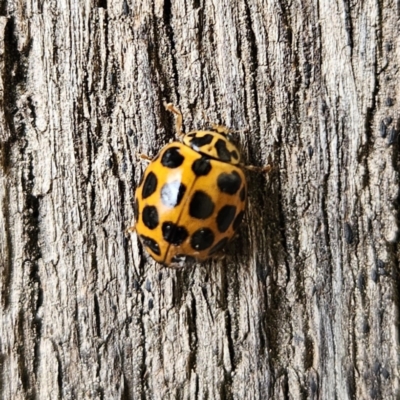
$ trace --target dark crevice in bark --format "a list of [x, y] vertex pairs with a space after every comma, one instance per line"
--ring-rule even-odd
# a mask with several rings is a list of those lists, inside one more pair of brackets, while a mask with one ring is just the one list
[[[383, 8], [382, 10], [383, 5], [376, 3], [376, 9], [378, 16], [377, 18], [378, 22], [376, 29], [376, 37], [377, 49], [375, 53], [375, 57], [383, 63], [384, 58], [384, 50], [383, 29], [384, 25], [383, 16]], [[383, 68], [381, 64], [380, 66], [383, 70], [387, 67], [387, 63]], [[382, 70], [381, 69], [378, 73], [378, 75], [379, 75]], [[378, 53], [377, 57], [376, 56], [377, 51]]]
[[7, 17], [8, 11], [9, 1], [7, 0], [1, 0], [0, 3], [0, 16], [2, 16]]
[[[225, 313], [226, 335], [228, 343], [228, 348], [232, 371], [231, 374], [236, 370], [241, 359], [240, 346], [238, 345], [239, 335], [239, 325], [238, 316], [235, 312], [236, 306], [240, 301], [240, 294], [241, 288], [240, 288], [238, 272], [236, 266], [232, 266], [226, 273], [227, 277], [226, 296], [226, 305], [224, 309]], [[229, 381], [229, 385], [232, 386], [232, 377], [230, 374]]]
[[[164, 0], [163, 21], [164, 29], [160, 30], [165, 33], [170, 44], [170, 58], [173, 76], [171, 77], [166, 76], [163, 72], [163, 68], [162, 66], [165, 62], [164, 57], [160, 56], [159, 52], [155, 50], [156, 69], [162, 74], [160, 74], [164, 81], [163, 82], [164, 89], [161, 95], [164, 101], [170, 102], [172, 98], [172, 93], [175, 92], [177, 105], [179, 102], [179, 90], [174, 91], [174, 87], [179, 87], [179, 75], [175, 56], [176, 50], [175, 45], [174, 30], [171, 25], [172, 17], [172, 7], [171, 0]], [[158, 26], [153, 26], [156, 43], [160, 43], [159, 28]]]
[[2, 71], [4, 117], [6, 124], [0, 132], [0, 140], [1, 162], [5, 173], [8, 173], [12, 162], [11, 157], [13, 153], [12, 149], [17, 140], [24, 136], [25, 125], [22, 117], [21, 117], [17, 103], [19, 96], [19, 92], [25, 92], [25, 87], [27, 71], [27, 67], [26, 60], [31, 49], [31, 41], [28, 41], [26, 46], [20, 51], [18, 51], [18, 40], [16, 32], [15, 17], [10, 17], [7, 21], [4, 32], [4, 52], [3, 56], [4, 64]]
[[347, 44], [350, 48], [351, 54], [350, 52], [350, 57], [352, 57], [353, 49], [353, 31], [352, 22], [351, 11], [350, 6], [351, 8], [350, 2], [347, 0], [343, 0], [342, 5], [343, 3], [344, 13], [344, 25], [347, 35]]
[[[143, 247], [139, 239], [136, 239], [136, 243], [139, 255], [139, 264], [137, 268], [138, 272], [139, 275], [136, 276], [137, 278], [136, 282], [140, 282], [141, 285], [143, 283], [142, 279], [143, 273], [146, 269], [147, 263], [148, 261], [146, 251]], [[133, 244], [132, 235], [130, 238], [132, 244]], [[135, 287], [135, 282], [133, 284]]]
[[3, 344], [0, 338], [0, 397], [1, 399], [5, 399], [7, 398], [4, 392], [6, 388], [5, 384], [5, 380], [4, 377], [6, 376], [7, 368], [7, 363], [9, 359], [7, 356], [7, 354], [3, 352]]
[[[265, 346], [269, 361], [269, 369], [272, 382], [278, 374], [277, 369], [285, 362], [282, 358], [282, 349], [279, 344], [281, 339], [279, 332], [283, 329], [286, 330], [285, 325], [287, 318], [285, 287], [278, 285], [278, 276], [281, 272], [276, 269], [276, 265], [284, 265], [285, 271], [283, 274], [286, 278], [286, 284], [291, 278], [288, 258], [289, 254], [288, 243], [286, 235], [287, 223], [287, 217], [285, 209], [285, 200], [282, 189], [287, 178], [284, 174], [285, 168], [285, 162], [283, 159], [280, 163], [276, 163], [276, 167], [270, 175], [271, 186], [268, 191], [268, 195], [264, 194], [254, 199], [255, 204], [264, 204], [263, 210], [268, 213], [261, 219], [265, 222], [262, 229], [266, 232], [266, 240], [271, 250], [271, 258], [268, 263], [259, 247], [266, 244], [262, 244], [256, 247], [258, 249], [256, 258], [257, 274], [264, 277], [264, 282], [268, 283], [264, 291], [265, 301], [265, 310], [263, 310], [261, 331], [265, 332], [265, 339], [260, 339], [260, 351]], [[276, 144], [277, 152], [281, 151], [283, 143], [282, 136], [282, 130], [280, 126], [276, 131]], [[282, 158], [284, 155], [276, 156], [276, 160]], [[256, 216], [253, 220], [258, 220]]]
[[193, 9], [199, 9], [201, 6], [201, 0], [193, 0], [193, 1], [192, 5]]
[[42, 332], [42, 319], [37, 313], [43, 302], [43, 290], [40, 284], [40, 279], [38, 279], [38, 284], [37, 293], [35, 293], [36, 297], [37, 297], [36, 302], [36, 308], [34, 317], [33, 322], [33, 329], [35, 334], [34, 351], [34, 355], [33, 362], [34, 372], [35, 376], [37, 376], [40, 363], [40, 359], [41, 355], [40, 348]]
[[61, 399], [63, 396], [63, 378], [64, 374], [62, 362], [60, 355], [58, 344], [52, 339], [50, 339], [50, 340], [52, 344], [53, 351], [55, 354], [56, 359], [57, 363], [57, 379], [58, 393], [58, 397]]
[[304, 336], [305, 340], [304, 345], [305, 350], [304, 354], [304, 358], [303, 362], [305, 371], [310, 370], [313, 368], [313, 364], [315, 357], [314, 345], [313, 338], [310, 337], [308, 332], [310, 331], [309, 323], [307, 319], [306, 324], [304, 328]]
[[18, 314], [16, 327], [17, 331], [16, 333], [17, 343], [16, 348], [18, 368], [22, 385], [24, 391], [24, 395], [27, 400], [36, 400], [37, 396], [35, 383], [29, 363], [32, 358], [30, 352], [31, 349], [29, 337], [28, 337], [30, 330], [30, 322], [31, 316], [26, 317], [25, 312], [22, 308]]
[[[104, 110], [105, 116], [109, 116], [113, 115], [116, 106], [117, 100], [117, 95], [119, 91], [120, 66], [116, 64], [115, 60], [114, 63], [109, 66], [106, 76], [106, 89], [107, 95], [105, 104], [107, 108]], [[107, 38], [108, 33], [107, 29], [105, 34]], [[104, 24], [108, 27], [108, 23]]]
[[350, 245], [353, 244], [354, 240], [354, 235], [352, 226], [349, 222], [345, 222], [344, 225], [344, 236], [345, 240], [349, 246]]
[[[196, 44], [198, 48], [199, 54], [204, 54], [203, 51], [204, 28], [204, 21], [205, 17], [204, 12], [204, 4], [200, 4], [200, 0], [194, 0], [194, 9], [198, 10], [198, 22], [196, 35], [197, 41], [196, 39]], [[201, 62], [201, 66], [203, 69], [204, 62], [205, 61]], [[199, 88], [202, 89], [204, 88]]]
[[213, 324], [215, 321], [214, 316], [212, 311], [212, 307], [210, 306], [209, 295], [207, 289], [207, 288], [204, 284], [201, 288], [202, 295], [208, 311], [209, 316]]
[[349, 399], [355, 399], [356, 397], [356, 382], [355, 378], [354, 369], [353, 367], [349, 367], [346, 372], [345, 380], [347, 392]]
[[101, 338], [101, 328], [100, 309], [97, 295], [95, 293], [94, 295], [94, 305], [93, 307], [94, 311], [95, 325], [95, 329], [97, 337]]
[[1, 275], [1, 292], [2, 306], [6, 311], [10, 304], [10, 297], [12, 292], [11, 287], [13, 268], [14, 263], [13, 256], [14, 249], [13, 248], [13, 239], [11, 233], [11, 228], [13, 224], [11, 220], [10, 211], [10, 197], [9, 185], [6, 185], [2, 199], [3, 201], [2, 213], [4, 216], [5, 223], [3, 228], [5, 232], [5, 243], [4, 245], [5, 251], [1, 258], [0, 262], [1, 268], [0, 267]]
[[282, 375], [280, 376], [281, 386], [281, 390], [283, 397], [284, 400], [289, 400], [291, 399], [290, 395], [289, 384], [288, 379], [287, 370], [283, 370], [285, 371], [282, 371]]
[[[269, 314], [268, 297], [266, 292], [267, 288], [264, 286], [263, 290], [264, 294], [264, 301], [261, 308], [262, 312], [259, 324], [258, 323], [259, 345], [259, 355], [262, 360], [264, 356], [268, 351], [270, 347], [269, 345], [268, 328], [269, 322], [268, 320]], [[268, 363], [268, 361], [266, 358], [265, 362]]]
[[[400, 306], [400, 233], [397, 231], [393, 241], [387, 243], [387, 250], [389, 257], [388, 262], [392, 264], [393, 278], [392, 282], [393, 286], [393, 297], [395, 300], [397, 316], [399, 314]], [[400, 159], [399, 142], [398, 139], [396, 145], [392, 147], [392, 163], [393, 169], [396, 173], [395, 182], [398, 189], [400, 186]], [[392, 201], [392, 209], [397, 222], [397, 229], [399, 224], [400, 196], [400, 191], [397, 191], [397, 195]], [[400, 337], [400, 322], [398, 317], [393, 321], [396, 333], [396, 338]], [[378, 271], [384, 271], [380, 273], [386, 274], [385, 263], [378, 259]], [[398, 118], [395, 126], [398, 132], [400, 130], [400, 118]]]
[[[358, 162], [363, 165], [366, 171], [364, 177], [369, 177], [369, 173], [368, 158], [374, 145], [376, 135], [374, 133], [375, 128], [374, 123], [377, 105], [377, 100], [379, 95], [380, 87], [380, 81], [378, 71], [378, 62], [376, 50], [375, 49], [373, 68], [374, 84], [372, 92], [371, 99], [372, 104], [368, 107], [367, 107], [365, 116], [364, 125], [365, 132], [368, 140], [366, 146], [360, 148], [360, 150], [358, 153]], [[366, 187], [369, 183], [368, 179], [364, 179], [364, 187]]]
[[[324, 272], [330, 280], [323, 283], [331, 288], [332, 284], [332, 255], [330, 251], [331, 241], [329, 229], [329, 219], [328, 206], [327, 202], [330, 198], [329, 187], [329, 176], [331, 167], [329, 163], [328, 171], [324, 170], [325, 161], [323, 158], [322, 148], [321, 143], [318, 143], [319, 163], [322, 169], [318, 178], [319, 182], [320, 182], [318, 194], [318, 224], [322, 225], [322, 229], [317, 229], [321, 232], [317, 237], [317, 246], [320, 246], [318, 253], [320, 254], [323, 261], [323, 265], [326, 270]], [[325, 136], [328, 137], [328, 122], [329, 115], [325, 101], [321, 99], [318, 112], [322, 114], [321, 118], [323, 121], [323, 126], [321, 127], [325, 132]], [[340, 195], [341, 185], [340, 187], [340, 179], [338, 182], [338, 195]]]
[[[74, 331], [76, 336], [72, 338], [74, 340], [80, 358], [82, 356], [81, 351], [82, 340], [81, 335], [79, 321], [79, 307], [77, 298], [75, 298], [75, 307], [72, 317], [71, 315], [74, 325], [73, 329]], [[75, 275], [74, 283], [74, 287], [77, 287], [76, 277]], [[74, 336], [74, 333], [72, 333], [72, 336]], [[75, 341], [76, 338], [76, 343]]]
[[197, 351], [198, 338], [197, 337], [197, 317], [196, 300], [194, 295], [192, 292], [191, 297], [191, 306], [187, 309], [188, 317], [188, 327], [189, 347], [190, 351], [188, 356], [187, 367], [188, 371], [193, 371], [196, 369]]
[[124, 15], [126, 16], [130, 15], [130, 10], [129, 6], [127, 2], [127, 0], [123, 0], [122, 10]]
[[[357, 333], [355, 328], [357, 315], [354, 305], [352, 308], [349, 303], [349, 308], [352, 310], [350, 315], [351, 322], [347, 336], [348, 342], [349, 359], [353, 361], [352, 365], [356, 365], [356, 361], [358, 356], [358, 348]], [[350, 365], [346, 372], [346, 378], [347, 391], [351, 399], [354, 394], [356, 386], [356, 382], [354, 374], [354, 370]], [[356, 305], [356, 296], [354, 292], [349, 295], [351, 302]]]
[[[135, 313], [128, 317], [125, 324], [125, 337], [129, 339], [132, 335], [132, 327], [134, 327], [135, 331], [140, 331], [138, 336], [142, 339], [137, 343], [133, 344], [133, 348], [131, 344], [125, 347], [124, 356], [121, 361], [124, 380], [124, 396], [127, 395], [130, 400], [133, 396], [133, 392], [138, 393], [140, 388], [140, 396], [142, 399], [146, 398], [145, 382], [146, 370], [146, 365], [145, 361], [147, 355], [144, 343], [145, 339], [145, 332], [143, 320], [144, 312], [144, 296], [143, 291], [138, 281], [134, 278], [134, 288], [135, 292], [131, 296], [136, 300], [131, 310]], [[133, 372], [132, 369], [131, 358], [133, 353], [139, 354], [139, 359], [136, 358], [135, 370]], [[134, 379], [128, 377], [132, 377], [132, 371], [134, 374]]]
[[[118, 179], [117, 184], [118, 182], [118, 192], [120, 200], [120, 202], [123, 206], [125, 203], [125, 193], [129, 191], [128, 190], [124, 181], [120, 179], [118, 160], [117, 156], [114, 153], [114, 163], [115, 167], [114, 176]], [[125, 207], [120, 207], [120, 220], [122, 224], [125, 220]], [[121, 226], [121, 231], [124, 231], [125, 227]], [[123, 170], [121, 174], [124, 174]]]
[[[34, 174], [32, 157], [28, 150], [28, 143], [25, 138], [25, 127], [23, 114], [18, 108], [19, 91], [25, 91], [26, 73], [26, 58], [29, 54], [31, 44], [28, 40], [28, 45], [19, 53], [18, 48], [18, 40], [16, 34], [16, 23], [14, 17], [10, 17], [7, 22], [5, 29], [4, 44], [4, 68], [2, 76], [4, 88], [4, 116], [10, 136], [2, 144], [2, 161], [5, 172], [12, 176], [11, 168], [15, 168], [11, 163], [12, 147], [18, 144], [20, 156], [19, 162], [22, 167], [21, 182], [12, 182], [18, 186], [21, 185], [24, 194], [23, 221], [23, 233], [21, 238], [15, 239], [23, 242], [23, 254], [26, 259], [19, 267], [23, 269], [23, 273], [26, 278], [26, 286], [22, 288], [20, 300], [22, 308], [17, 317], [17, 359], [22, 385], [26, 398], [32, 399], [36, 398], [35, 383], [40, 357], [39, 351], [42, 323], [37, 313], [43, 302], [43, 295], [37, 262], [41, 255], [38, 241], [39, 227], [39, 205], [40, 199], [32, 194], [35, 179]], [[6, 286], [3, 301], [5, 307], [9, 307], [12, 283], [13, 265], [13, 248], [11, 240], [10, 229], [7, 233], [7, 258], [3, 275]], [[3, 209], [8, 229], [13, 225], [9, 219], [9, 209]], [[10, 205], [9, 190], [4, 197], [6, 206]]]
[[303, 9], [304, 27], [304, 32], [301, 38], [301, 43], [300, 43], [304, 60], [302, 66], [303, 78], [303, 82], [305, 86], [305, 89], [314, 89], [310, 85], [320, 79], [320, 65], [321, 61], [319, 43], [318, 27], [321, 26], [315, 21], [318, 21], [318, 16], [313, 14], [319, 12], [313, 9], [310, 15], [307, 13], [308, 9]]
[[[114, 109], [116, 101], [116, 75], [117, 67], [112, 63], [106, 65], [104, 70], [103, 81], [99, 82], [98, 90], [106, 92], [101, 94], [105, 97], [105, 102], [103, 108], [98, 111], [101, 116], [107, 117], [111, 116]], [[106, 12], [105, 19], [103, 25], [104, 47], [105, 51], [105, 56], [104, 56], [106, 60], [111, 59], [110, 54], [111, 50], [109, 44], [109, 22], [108, 15]], [[99, 133], [101, 133], [101, 126], [99, 129]], [[74, 101], [74, 105], [76, 108], [76, 104]], [[83, 107], [80, 104], [79, 107]]]
[[[236, 361], [234, 345], [233, 337], [235, 334], [234, 335], [234, 330], [232, 326], [232, 318], [231, 314], [227, 309], [226, 314], [226, 335], [228, 342], [228, 349], [232, 367], [232, 372], [235, 371], [236, 367]], [[234, 338], [237, 340], [237, 337]], [[232, 384], [232, 382], [229, 383]]]
[[132, 390], [130, 381], [127, 377], [126, 374], [123, 374], [123, 390], [121, 394], [121, 400], [130, 400], [134, 398], [134, 396]]
[[[257, 91], [257, 81], [258, 59], [258, 51], [256, 37], [253, 28], [252, 18], [251, 11], [249, 5], [247, 1], [245, 1], [245, 19], [246, 35], [247, 43], [250, 49], [249, 54], [249, 79], [251, 79], [250, 88], [250, 92], [253, 96], [255, 111], [256, 116], [259, 117], [260, 114], [259, 109], [259, 105]], [[259, 123], [256, 130], [259, 132]]]
[[329, 220], [327, 199], [329, 198], [328, 182], [328, 178], [325, 177], [320, 187], [321, 191], [319, 195], [319, 209], [320, 213], [319, 224], [322, 225], [322, 230], [320, 235], [318, 235], [318, 245], [320, 246], [319, 253], [323, 257], [324, 265], [327, 269], [325, 272], [330, 279], [331, 280], [324, 283], [330, 287], [332, 286], [331, 278], [332, 280], [332, 270], [331, 255], [329, 251], [330, 240], [329, 227]]
[[[228, 349], [232, 367], [232, 371], [228, 371], [223, 367], [223, 381], [221, 382], [222, 398], [231, 398], [232, 392], [231, 394], [232, 382], [232, 373], [235, 369], [235, 355], [232, 334], [232, 329], [230, 315], [229, 311], [224, 306], [225, 313], [225, 326], [226, 328], [225, 335], [228, 341]], [[226, 307], [228, 306], [228, 302], [226, 298]], [[227, 294], [226, 290], [223, 292]], [[212, 312], [210, 308], [210, 313]]]
[[[178, 72], [176, 60], [174, 56], [175, 52], [175, 47], [174, 32], [171, 25], [172, 13], [172, 7], [171, 0], [166, 0], [164, 3], [162, 19], [155, 17], [156, 13], [155, 6], [153, 2], [153, 13], [154, 17], [149, 27], [150, 31], [145, 33], [148, 57], [150, 61], [150, 75], [152, 78], [152, 82], [154, 97], [157, 101], [154, 103], [155, 113], [161, 120], [161, 125], [165, 127], [169, 125], [167, 122], [168, 118], [174, 118], [165, 110], [164, 103], [172, 102], [174, 93], [177, 99], [174, 103], [179, 104], [179, 91], [175, 90], [178, 85]], [[165, 47], [165, 37], [168, 39], [170, 46], [167, 50]], [[171, 77], [168, 68], [169, 64], [173, 72]], [[167, 130], [167, 132], [175, 132], [172, 130]]]
[[[248, 2], [244, 1], [244, 23], [245, 21], [244, 32], [239, 36], [243, 35], [243, 39], [239, 38], [238, 53], [242, 55], [246, 54], [248, 70], [246, 71], [245, 78], [247, 88], [244, 93], [244, 99], [246, 119], [248, 121], [251, 128], [253, 130], [252, 139], [253, 144], [258, 142], [261, 135], [260, 128], [260, 110], [257, 87], [258, 59], [258, 54], [257, 41], [253, 27], [251, 11]], [[249, 164], [256, 164], [256, 160], [261, 158], [257, 153], [255, 157], [252, 151], [250, 151], [248, 160]], [[255, 147], [260, 150], [260, 145]]]
[[[277, 176], [276, 194], [277, 200], [276, 204], [278, 205], [276, 211], [279, 233], [279, 240], [283, 250], [283, 256], [285, 264], [287, 275], [286, 283], [290, 282], [290, 269], [288, 259], [289, 251], [288, 247], [288, 243], [286, 235], [287, 223], [286, 216], [284, 208], [285, 200], [283, 197], [283, 189], [285, 185], [284, 180], [288, 179], [281, 174], [280, 172]], [[277, 128], [277, 137], [278, 141], [277, 146], [278, 148], [282, 148], [283, 141], [282, 134], [282, 129], [280, 125], [278, 130]], [[285, 160], [282, 160], [282, 164], [285, 165]], [[279, 155], [280, 160], [282, 155]]]
[[171, 27], [172, 11], [172, 7], [171, 0], [166, 0], [164, 1], [163, 16], [165, 26], [170, 28]]
[[319, 383], [318, 375], [310, 366], [310, 371], [308, 375], [308, 398], [312, 400], [317, 400], [321, 398], [320, 388]]
[[232, 393], [231, 390], [230, 386], [226, 385], [226, 382], [221, 382], [219, 386], [219, 398], [229, 400], [234, 398]]
[[23, 264], [24, 270], [26, 267], [29, 278], [29, 284], [27, 288], [28, 307], [25, 311], [26, 313], [30, 312], [32, 320], [30, 328], [34, 337], [33, 354], [33, 370], [31, 371], [36, 377], [40, 361], [40, 344], [42, 325], [42, 319], [39, 317], [38, 312], [43, 303], [43, 292], [39, 270], [38, 261], [41, 256], [41, 251], [39, 241], [40, 215], [40, 198], [32, 194], [35, 182], [32, 157], [30, 153], [25, 153], [27, 167], [22, 179], [22, 185], [25, 195], [25, 202], [23, 218], [24, 222], [24, 254], [28, 257]]
[[[145, 341], [146, 335], [146, 331], [144, 322], [145, 306], [144, 304], [145, 300], [145, 295], [142, 289], [140, 289], [140, 293], [138, 295], [138, 300], [136, 303], [138, 311], [139, 309], [137, 322], [141, 340], [138, 347], [142, 349], [141, 353], [140, 366], [139, 364], [140, 372], [141, 394], [142, 400], [147, 398], [146, 394], [151, 392], [151, 376], [150, 378], [151, 371], [148, 371], [146, 362], [148, 355]], [[149, 356], [153, 355], [150, 352]], [[156, 351], [156, 349], [153, 350]]]
[[[128, 235], [126, 232], [126, 227], [124, 227], [123, 246], [124, 257], [125, 263], [124, 262], [125, 279], [125, 283], [129, 293], [131, 294], [131, 288], [132, 284], [130, 280], [130, 269], [132, 268], [133, 262], [133, 261], [130, 256], [130, 251], [129, 247], [132, 243], [132, 241]], [[128, 226], [131, 225], [130, 223]], [[124, 221], [124, 219], [121, 220]]]
[[[177, 301], [173, 300], [175, 304], [180, 304], [186, 297], [189, 290], [191, 290], [192, 286], [194, 282], [193, 275], [195, 271], [194, 268], [199, 268], [194, 264], [189, 266], [189, 268], [181, 268], [176, 270], [176, 277], [174, 281], [174, 297]], [[207, 272], [204, 277], [204, 282], [202, 282], [201, 287], [202, 291], [207, 299], [207, 285], [209, 281], [209, 276]]]
[[21, 124], [18, 130], [17, 125], [15, 122], [15, 115], [18, 111], [17, 101], [19, 97], [18, 92], [21, 86], [25, 86], [26, 78], [26, 68], [25, 59], [29, 54], [31, 43], [21, 52], [18, 51], [18, 40], [16, 32], [16, 22], [14, 17], [10, 17], [7, 21], [4, 34], [4, 68], [2, 72], [2, 77], [4, 88], [3, 99], [4, 97], [4, 116], [10, 132], [13, 137], [20, 136], [23, 131]]

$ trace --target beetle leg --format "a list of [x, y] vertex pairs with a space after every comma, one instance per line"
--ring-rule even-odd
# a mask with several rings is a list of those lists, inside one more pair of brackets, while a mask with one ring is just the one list
[[132, 233], [136, 231], [136, 227], [134, 224], [133, 226], [126, 228], [125, 233], [127, 234]]
[[250, 165], [242, 165], [243, 168], [250, 171], [254, 172], [263, 173], [268, 173], [272, 170], [272, 166], [268, 164], [269, 165], [263, 166], [265, 167], [261, 167]]
[[231, 131], [227, 126], [212, 123], [211, 125], [212, 129], [219, 133], [221, 133], [227, 135], [232, 132]]
[[176, 124], [176, 131], [178, 136], [182, 136], [183, 135], [182, 128], [182, 119], [183, 121], [182, 113], [171, 103], [164, 103], [165, 109], [177, 115]]
[[151, 162], [152, 160], [153, 159], [149, 156], [145, 154], [140, 153], [136, 153], [136, 157], [137, 159], [146, 161]]

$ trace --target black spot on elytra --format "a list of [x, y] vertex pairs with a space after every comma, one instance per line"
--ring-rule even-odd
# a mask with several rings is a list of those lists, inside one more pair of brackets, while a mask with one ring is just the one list
[[142, 190], [142, 198], [145, 199], [150, 196], [154, 193], [157, 187], [157, 179], [156, 175], [152, 172], [149, 172], [145, 179]]
[[232, 195], [236, 193], [239, 189], [241, 185], [242, 181], [242, 180], [239, 174], [235, 171], [231, 172], [233, 173], [222, 173], [218, 176], [217, 183], [218, 186], [220, 190], [224, 193], [230, 194]]
[[222, 161], [229, 162], [231, 159], [231, 154], [229, 150], [227, 149], [226, 145], [226, 141], [222, 139], [218, 139], [218, 140], [215, 145], [216, 151], [217, 149], [218, 158]]
[[207, 228], [202, 228], [194, 232], [194, 233], [191, 238], [191, 247], [199, 252], [208, 248], [213, 244], [214, 240], [214, 235], [211, 229]]
[[194, 137], [190, 142], [192, 148], [196, 150], [197, 150], [201, 147], [211, 143], [213, 139], [213, 135], [209, 134], [205, 134], [204, 136], [198, 137]]
[[227, 205], [220, 209], [218, 213], [216, 221], [217, 221], [218, 230], [221, 232], [225, 232], [229, 227], [233, 221], [235, 217], [236, 211], [236, 206]]
[[150, 229], [154, 229], [158, 226], [159, 222], [159, 217], [158, 212], [155, 206], [145, 206], [142, 213], [142, 218], [144, 225]]
[[236, 230], [239, 226], [243, 218], [244, 214], [244, 212], [242, 211], [240, 212], [239, 212], [234, 221], [233, 225], [233, 229]]
[[224, 248], [227, 243], [228, 243], [229, 239], [225, 237], [226, 238], [221, 239], [215, 246], [213, 246], [209, 252], [209, 255], [212, 255], [218, 252]]
[[162, 228], [163, 238], [169, 243], [175, 245], [180, 245], [188, 236], [188, 232], [185, 227], [176, 225], [172, 222], [164, 222], [162, 226]]
[[238, 153], [236, 153], [238, 152], [234, 150], [230, 153], [231, 155], [231, 157], [237, 160], [239, 157]]
[[164, 153], [161, 159], [161, 164], [166, 167], [171, 168], [171, 169], [179, 167], [183, 163], [184, 159], [184, 157], [180, 154], [179, 147], [169, 147]]
[[208, 175], [212, 168], [209, 157], [203, 156], [202, 157], [194, 161], [192, 165], [192, 170], [196, 175], [197, 176], [203, 176]]
[[151, 250], [157, 255], [160, 255], [161, 253], [158, 243], [154, 240], [153, 239], [143, 235], [140, 236], [140, 237], [144, 246], [149, 248]]
[[164, 205], [171, 208], [175, 207], [179, 205], [184, 195], [187, 187], [178, 180], [174, 180], [176, 181], [169, 182], [163, 185], [161, 189], [161, 200]]
[[246, 190], [245, 185], [241, 190], [239, 196], [240, 194], [240, 199], [242, 202], [245, 201], [246, 197]]
[[205, 219], [212, 215], [214, 208], [214, 203], [209, 195], [202, 191], [196, 191], [193, 196], [190, 202], [189, 207], [189, 213], [192, 217], [200, 219]]

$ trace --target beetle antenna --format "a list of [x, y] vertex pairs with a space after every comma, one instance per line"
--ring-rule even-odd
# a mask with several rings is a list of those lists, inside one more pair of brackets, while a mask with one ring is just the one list
[[179, 109], [178, 109], [171, 103], [164, 103], [165, 109], [177, 115], [176, 124], [176, 132], [178, 136], [182, 136], [183, 135], [182, 128], [182, 123], [183, 119], [182, 114]]

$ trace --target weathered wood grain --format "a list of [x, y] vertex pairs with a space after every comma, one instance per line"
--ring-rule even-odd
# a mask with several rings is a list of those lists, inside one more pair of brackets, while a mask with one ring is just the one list
[[[159, 1], [11, 1], [0, 4], [0, 399], [137, 399], [208, 399], [391, 399], [399, 397], [399, 283], [398, 208], [399, 184], [399, 2], [390, 1], [374, 2], [226, 0]], [[162, 105], [170, 100], [184, 112], [184, 130], [199, 128], [211, 121], [237, 129], [246, 162], [256, 165], [272, 164], [274, 170], [267, 176], [249, 174], [249, 211], [238, 238], [229, 247], [226, 258], [188, 269], [170, 270], [155, 264], [142, 250], [135, 235], [126, 236], [125, 230], [133, 220], [133, 193], [145, 167], [137, 158], [137, 152], [154, 156], [163, 145], [174, 138], [173, 118]]]

